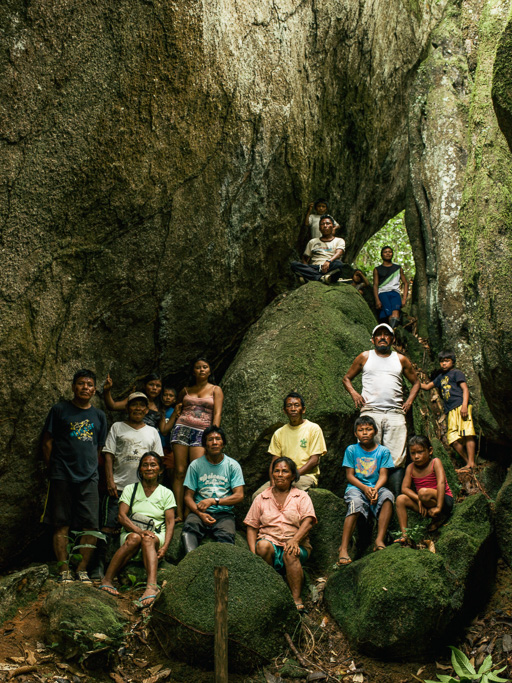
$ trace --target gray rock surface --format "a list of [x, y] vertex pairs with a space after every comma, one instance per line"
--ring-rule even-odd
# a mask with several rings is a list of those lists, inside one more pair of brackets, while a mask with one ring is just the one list
[[48, 577], [49, 571], [47, 565], [40, 565], [31, 567], [8, 575], [0, 578], [0, 624], [13, 615], [17, 608], [36, 598], [42, 586]]

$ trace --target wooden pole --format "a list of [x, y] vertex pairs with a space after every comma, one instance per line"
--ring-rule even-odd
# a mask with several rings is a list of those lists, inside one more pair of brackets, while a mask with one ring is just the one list
[[215, 619], [214, 642], [215, 672], [215, 683], [228, 683], [228, 613], [227, 609], [228, 605], [228, 568], [223, 566], [221, 567], [216, 567], [214, 571], [215, 585]]

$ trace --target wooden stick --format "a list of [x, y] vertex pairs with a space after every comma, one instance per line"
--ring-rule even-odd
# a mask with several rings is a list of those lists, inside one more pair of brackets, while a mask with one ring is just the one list
[[227, 619], [228, 615], [227, 611], [228, 601], [228, 568], [223, 567], [216, 567], [214, 571], [215, 585], [215, 616], [214, 639], [215, 675], [215, 683], [228, 683], [228, 628]]
[[288, 633], [284, 634], [288, 645], [297, 659], [301, 665], [302, 667], [307, 668], [308, 664], [304, 659], [297, 649]]
[[27, 666], [22, 666], [14, 670], [9, 671], [8, 675], [8, 679], [10, 679], [19, 675], [32, 672], [37, 670], [38, 666], [31, 666], [25, 665]]

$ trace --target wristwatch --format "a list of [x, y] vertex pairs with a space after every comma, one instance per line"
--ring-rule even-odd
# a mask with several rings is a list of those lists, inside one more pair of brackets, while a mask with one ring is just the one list
[[215, 503], [217, 506], [220, 505], [220, 499], [217, 497], [214, 498]]

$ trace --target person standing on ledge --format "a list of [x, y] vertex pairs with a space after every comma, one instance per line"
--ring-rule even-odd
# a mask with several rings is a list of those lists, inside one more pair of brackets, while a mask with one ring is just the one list
[[298, 478], [294, 483], [295, 487], [305, 491], [318, 485], [320, 459], [327, 451], [324, 436], [320, 426], [303, 418], [306, 411], [304, 399], [298, 392], [291, 392], [284, 398], [284, 411], [288, 418], [288, 424], [276, 430], [272, 437], [268, 451], [272, 458], [269, 469], [269, 480], [253, 494], [252, 500], [269, 487], [274, 486], [273, 469], [273, 464], [277, 458], [288, 457], [295, 463], [298, 469]]
[[[387, 487], [392, 491], [396, 498], [401, 492], [406, 454], [407, 430], [405, 417], [420, 389], [420, 381], [414, 368], [408, 358], [392, 350], [394, 335], [393, 329], [386, 323], [381, 323], [375, 327], [372, 333], [372, 343], [376, 349], [363, 352], [356, 357], [343, 379], [344, 386], [351, 396], [356, 407], [361, 410], [361, 415], [370, 416], [375, 420], [378, 428], [378, 441], [390, 451], [395, 468], [389, 470]], [[407, 401], [403, 401], [402, 374], [412, 385]], [[357, 393], [351, 381], [362, 372], [362, 394]]]
[[[96, 375], [91, 370], [83, 369], [76, 372], [72, 380], [73, 399], [60, 402], [52, 407], [46, 419], [42, 442], [43, 457], [49, 470], [49, 488], [42, 521], [54, 526], [53, 547], [59, 566], [59, 581], [65, 584], [74, 580], [68, 564], [67, 546], [69, 542], [70, 528], [97, 532], [99, 523], [98, 458], [107, 436], [107, 422], [104, 412], [93, 407], [90, 402], [96, 391]], [[87, 573], [87, 568], [97, 537], [90, 535], [82, 535], [80, 539], [80, 560], [77, 567], [77, 580], [88, 584], [92, 583]]]
[[[408, 282], [400, 265], [392, 263], [393, 253], [393, 248], [386, 246], [381, 249], [382, 264], [373, 269], [373, 288], [376, 308], [379, 312], [379, 320], [383, 322], [389, 322], [390, 328], [394, 328], [399, 324], [400, 310], [406, 303], [408, 294]], [[400, 280], [403, 284], [403, 294], [400, 293]]]

